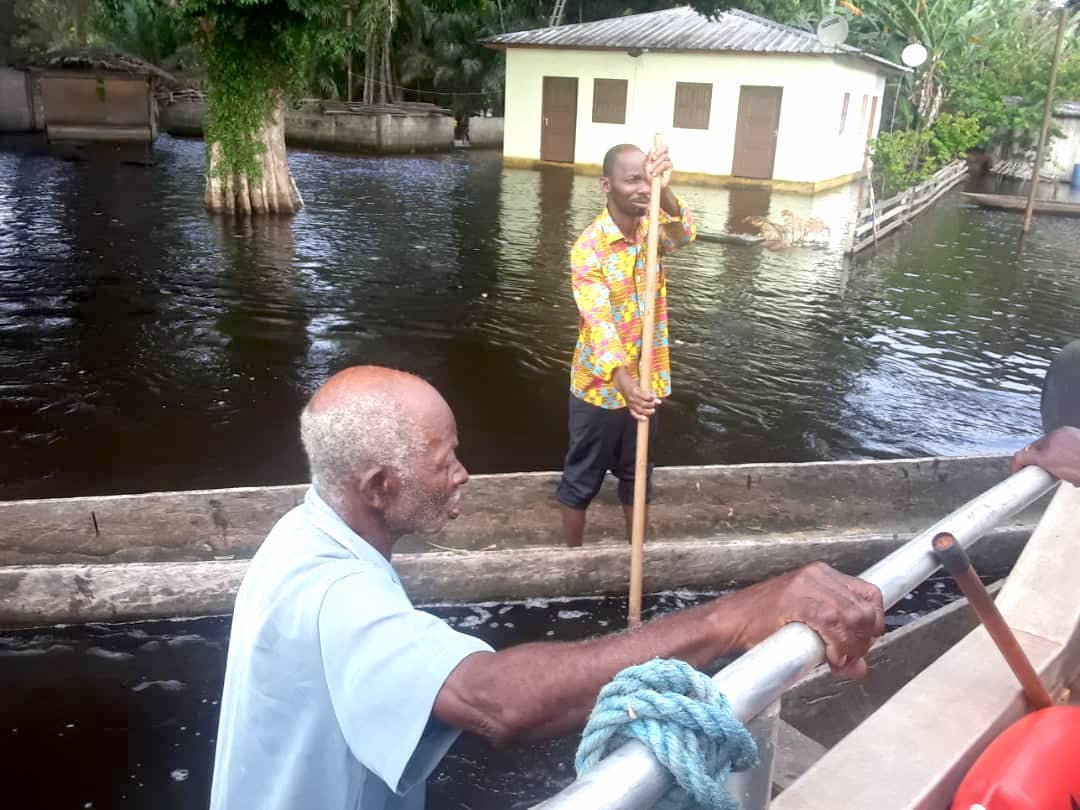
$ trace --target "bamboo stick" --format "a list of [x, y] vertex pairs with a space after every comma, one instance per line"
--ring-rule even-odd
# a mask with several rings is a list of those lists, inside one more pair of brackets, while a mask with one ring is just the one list
[[[641, 623], [644, 537], [646, 526], [649, 439], [650, 421], [638, 422], [635, 467], [635, 475], [631, 545], [631, 566], [629, 592], [628, 624], [631, 628]], [[661, 186], [661, 177], [653, 176], [651, 183], [644, 305], [641, 349], [639, 371], [639, 384], [647, 395], [652, 396], [652, 374], [655, 321], [655, 307]], [[654, 151], [663, 147], [663, 136], [657, 132], [654, 138]]]

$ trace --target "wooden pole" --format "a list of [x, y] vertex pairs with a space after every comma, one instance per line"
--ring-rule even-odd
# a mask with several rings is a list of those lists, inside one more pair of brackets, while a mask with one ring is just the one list
[[932, 541], [932, 547], [940, 563], [954, 579], [1021, 685], [1022, 690], [1033, 709], [1047, 708], [1053, 704], [1051, 697], [1014, 634], [995, 604], [975, 571], [965, 550], [951, 533], [941, 532]]
[[346, 58], [347, 78], [347, 102], [352, 102], [352, 92], [353, 80], [352, 75], [353, 71], [352, 58], [352, 44], [351, 40], [352, 26], [352, 11], [351, 6], [347, 10], [347, 18], [346, 22], [350, 37]]
[[1048, 92], [1045, 100], [1042, 124], [1035, 156], [1035, 160], [1022, 229], [1024, 233], [1029, 231], [1031, 223], [1034, 203], [1040, 180], [1040, 172], [1044, 149], [1051, 116], [1059, 64], [1063, 41], [1070, 14], [1070, 4], [1066, 4], [1061, 10], [1061, 14], [1050, 72]]
[[[628, 625], [633, 628], [641, 623], [641, 613], [643, 570], [643, 555], [646, 524], [648, 469], [648, 454], [650, 421], [644, 421], [637, 424], [635, 476], [631, 544], [631, 564], [629, 594]], [[639, 369], [639, 384], [646, 394], [652, 396], [652, 374], [655, 322], [655, 307], [661, 187], [661, 178], [655, 175], [652, 179], [648, 216], [649, 218], [642, 340]], [[658, 132], [654, 138], [654, 150], [663, 147], [663, 136]]]

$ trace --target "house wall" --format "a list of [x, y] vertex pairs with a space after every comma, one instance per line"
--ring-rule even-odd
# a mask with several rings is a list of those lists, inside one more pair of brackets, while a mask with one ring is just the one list
[[1054, 171], [1057, 175], [1059, 180], [1066, 181], [1070, 180], [1072, 176], [1074, 165], [1080, 164], [1080, 117], [1070, 117], [1055, 115], [1052, 121], [1053, 125], [1063, 133], [1063, 137], [1052, 139], [1050, 146], [1050, 151], [1044, 167], [1048, 171]]
[[45, 126], [50, 139], [74, 138], [82, 140], [151, 140], [155, 130], [153, 106], [148, 79], [141, 77], [86, 73], [45, 73], [39, 78], [45, 115]]
[[504, 132], [504, 118], [498, 117], [470, 116], [469, 121], [469, 137], [470, 145], [474, 147], [497, 147], [502, 145]]
[[32, 113], [30, 85], [26, 71], [3, 67], [0, 70], [0, 132], [19, 132], [34, 130], [34, 117]]
[[[504, 156], [512, 161], [540, 159], [543, 76], [578, 77], [578, 109], [574, 163], [597, 166], [609, 146], [625, 141], [647, 146], [657, 130], [664, 134], [678, 171], [724, 178], [731, 176], [739, 95], [742, 84], [777, 86], [784, 88], [773, 180], [805, 184], [816, 184], [862, 171], [867, 137], [876, 133], [881, 117], [885, 76], [863, 63], [818, 56], [738, 54], [646, 53], [635, 58], [622, 51], [583, 51], [512, 47], [507, 51]], [[677, 129], [673, 127], [675, 88], [677, 81], [713, 83], [709, 130]], [[626, 124], [599, 124], [591, 122], [594, 78], [626, 79], [628, 83]], [[851, 94], [844, 134], [839, 133], [844, 92]], [[868, 122], [872, 97], [879, 98], [874, 122]], [[865, 113], [861, 108], [864, 94], [867, 98]]]

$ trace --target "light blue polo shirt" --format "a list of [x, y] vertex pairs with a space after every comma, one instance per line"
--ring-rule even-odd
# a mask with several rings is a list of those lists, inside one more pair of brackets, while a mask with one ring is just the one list
[[211, 810], [417, 810], [424, 807], [425, 781], [459, 733], [431, 716], [434, 700], [449, 674], [468, 654], [492, 651], [483, 641], [457, 632], [435, 616], [414, 608], [389, 562], [349, 528], [311, 488], [304, 501], [278, 522], [252, 560], [237, 596], [230, 639], [210, 803]]

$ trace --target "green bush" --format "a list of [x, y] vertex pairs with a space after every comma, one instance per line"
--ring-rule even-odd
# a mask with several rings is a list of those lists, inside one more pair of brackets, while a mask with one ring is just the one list
[[978, 120], [973, 117], [958, 114], [942, 113], [930, 131], [929, 145], [932, 154], [942, 166], [956, 158], [964, 156], [968, 151], [979, 144], [981, 136], [981, 128]]
[[931, 129], [924, 131], [904, 130], [882, 133], [870, 143], [870, 153], [874, 161], [875, 189], [881, 197], [888, 197], [925, 181], [936, 171], [977, 145], [980, 141], [981, 129], [976, 119], [965, 115], [942, 114]]
[[932, 158], [922, 161], [917, 154], [925, 153], [930, 137], [929, 132], [918, 132], [909, 130], [882, 133], [870, 143], [870, 153], [873, 159], [873, 171], [876, 191], [882, 197], [887, 197], [926, 180], [936, 167]]

